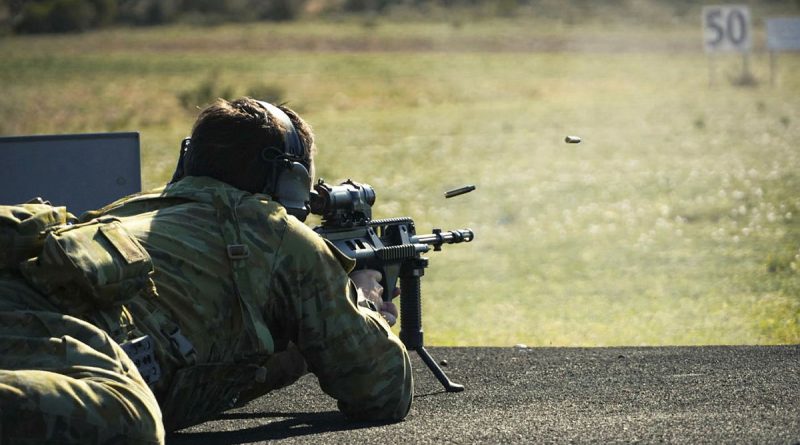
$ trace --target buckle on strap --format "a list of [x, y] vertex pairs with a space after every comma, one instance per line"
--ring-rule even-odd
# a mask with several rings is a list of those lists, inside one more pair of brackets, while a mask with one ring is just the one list
[[134, 364], [145, 382], [152, 387], [161, 378], [161, 370], [159, 365], [155, 358], [154, 348], [154, 342], [148, 334], [144, 336], [136, 338], [120, 345], [122, 349]]
[[178, 327], [176, 327], [170, 332], [162, 329], [162, 331], [169, 339], [174, 350], [177, 351], [187, 364], [194, 364], [196, 356], [196, 352], [191, 342], [182, 333]]
[[229, 259], [234, 260], [241, 260], [245, 259], [249, 257], [249, 250], [247, 245], [241, 244], [231, 244], [227, 246], [227, 252]]

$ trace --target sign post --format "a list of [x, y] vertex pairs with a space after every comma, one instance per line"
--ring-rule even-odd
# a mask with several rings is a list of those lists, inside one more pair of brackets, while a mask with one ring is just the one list
[[752, 80], [753, 76], [750, 72], [749, 61], [749, 53], [752, 47], [750, 9], [745, 5], [714, 5], [703, 7], [702, 16], [704, 47], [706, 52], [709, 56], [709, 84], [713, 86], [715, 76], [713, 58], [719, 52], [741, 52], [743, 57], [742, 70], [742, 81]]

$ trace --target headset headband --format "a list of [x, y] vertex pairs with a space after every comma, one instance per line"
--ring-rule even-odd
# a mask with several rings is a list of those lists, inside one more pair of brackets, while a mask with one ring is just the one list
[[278, 107], [263, 101], [258, 101], [267, 111], [270, 114], [276, 118], [286, 130], [284, 134], [284, 148], [285, 154], [293, 158], [297, 158], [302, 159], [305, 154], [305, 150], [298, 133], [288, 115]]

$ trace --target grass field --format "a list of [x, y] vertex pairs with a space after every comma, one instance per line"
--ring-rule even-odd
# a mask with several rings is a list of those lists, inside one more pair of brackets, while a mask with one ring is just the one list
[[[142, 140], [143, 182], [147, 188], [163, 183], [171, 173], [180, 139], [187, 134], [200, 105], [214, 96], [252, 95], [289, 102], [315, 127], [319, 147], [318, 174], [331, 181], [351, 177], [372, 184], [378, 192], [375, 217], [414, 216], [418, 231], [470, 227], [477, 232], [475, 243], [451, 246], [433, 255], [423, 283], [425, 342], [432, 345], [549, 345], [560, 346], [752, 344], [797, 343], [800, 339], [800, 105], [800, 56], [788, 54], [779, 57], [777, 85], [770, 85], [767, 55], [757, 51], [750, 62], [758, 85], [738, 86], [740, 60], [734, 55], [718, 57], [713, 87], [697, 24], [646, 26], [572, 26], [559, 23], [492, 20], [466, 23], [301, 22], [296, 24], [114, 30], [71, 36], [0, 39], [0, 135], [139, 130]], [[444, 190], [471, 182], [478, 191], [445, 201]], [[581, 145], [567, 145], [562, 141], [568, 133], [583, 137]]]

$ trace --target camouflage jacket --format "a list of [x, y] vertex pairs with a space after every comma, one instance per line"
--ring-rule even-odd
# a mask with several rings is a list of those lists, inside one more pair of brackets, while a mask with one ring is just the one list
[[[232, 406], [238, 394], [264, 384], [264, 362], [294, 342], [325, 392], [338, 400], [340, 409], [351, 418], [370, 420], [403, 419], [409, 410], [413, 389], [410, 364], [405, 348], [378, 313], [356, 304], [356, 292], [347, 275], [353, 265], [352, 261], [265, 195], [253, 195], [206, 177], [188, 177], [165, 188], [122, 199], [81, 219], [113, 217], [152, 257], [154, 290], [142, 293], [124, 305], [121, 319], [135, 327], [135, 335], [149, 335], [154, 341], [162, 375], [152, 387], [162, 408], [168, 430], [199, 423]], [[112, 330], [116, 322], [106, 325]]]

